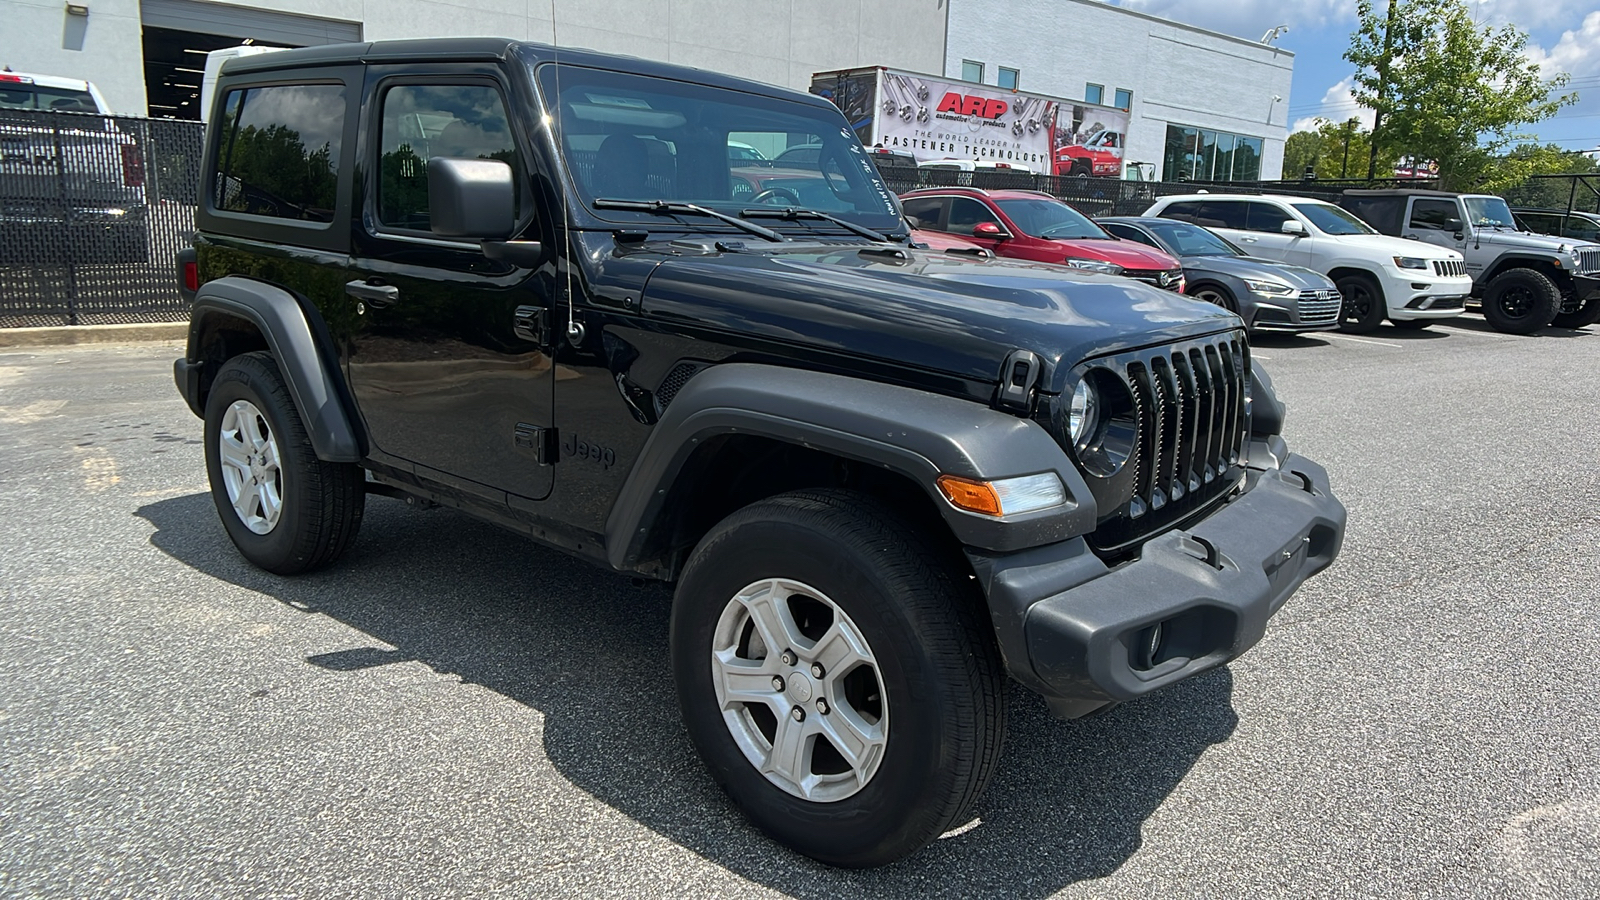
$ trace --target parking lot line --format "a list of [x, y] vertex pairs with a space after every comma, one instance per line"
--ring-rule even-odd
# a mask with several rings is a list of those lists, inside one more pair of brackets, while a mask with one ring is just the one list
[[1401, 344], [1335, 334], [1325, 332], [1318, 335], [1320, 337], [1330, 339], [1341, 340], [1381, 346], [1398, 349], [1402, 348]]

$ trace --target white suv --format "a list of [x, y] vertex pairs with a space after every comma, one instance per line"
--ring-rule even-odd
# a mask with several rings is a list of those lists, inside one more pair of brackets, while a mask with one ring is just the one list
[[1432, 321], [1459, 316], [1473, 285], [1460, 252], [1382, 235], [1348, 211], [1324, 201], [1302, 197], [1198, 194], [1159, 198], [1145, 214], [1189, 222], [1209, 228], [1245, 249], [1252, 256], [1308, 267], [1331, 277], [1345, 298], [1341, 322], [1343, 330], [1360, 333], [1375, 329], [1386, 318], [1399, 328], [1422, 329]]

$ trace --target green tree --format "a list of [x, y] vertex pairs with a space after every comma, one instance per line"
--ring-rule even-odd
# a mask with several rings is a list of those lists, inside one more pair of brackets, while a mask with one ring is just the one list
[[[1361, 178], [1374, 162], [1371, 146], [1371, 132], [1361, 127], [1356, 119], [1341, 122], [1319, 119], [1315, 130], [1296, 132], [1286, 142], [1283, 171], [1285, 179], [1301, 178], [1308, 166], [1314, 167], [1318, 179]], [[1381, 171], [1391, 171], [1395, 160], [1392, 153], [1381, 152], [1374, 158]]]
[[1369, 151], [1369, 175], [1376, 174], [1381, 152], [1438, 163], [1442, 187], [1452, 189], [1477, 187], [1493, 176], [1505, 148], [1531, 137], [1520, 129], [1546, 119], [1577, 99], [1575, 94], [1557, 95], [1569, 79], [1563, 72], [1544, 79], [1539, 66], [1524, 56], [1528, 34], [1510, 25], [1497, 29], [1478, 25], [1466, 0], [1391, 0], [1381, 12], [1373, 0], [1358, 0], [1358, 24], [1344, 58], [1356, 66], [1354, 98], [1375, 113], [1374, 143]]
[[1580, 208], [1592, 209], [1600, 198], [1595, 192], [1600, 189], [1600, 177], [1592, 177], [1578, 180], [1534, 178], [1538, 175], [1571, 175], [1600, 176], [1600, 166], [1595, 160], [1582, 152], [1566, 150], [1555, 145], [1524, 144], [1515, 148], [1500, 158], [1482, 187], [1504, 196], [1512, 205], [1545, 208], [1568, 208], [1570, 202]]

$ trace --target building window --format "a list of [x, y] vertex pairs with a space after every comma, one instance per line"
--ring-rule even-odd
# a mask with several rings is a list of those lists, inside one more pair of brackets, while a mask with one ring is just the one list
[[1132, 96], [1132, 91], [1125, 89], [1116, 89], [1114, 96], [1114, 107], [1124, 110], [1131, 110]]
[[1012, 68], [1000, 67], [998, 70], [998, 86], [1003, 89], [1015, 91], [1019, 89], [1020, 75], [1020, 70]]
[[1104, 85], [1090, 83], [1086, 85], [1085, 96], [1085, 102], [1098, 105], [1103, 103], [1104, 95]]
[[1165, 144], [1163, 181], [1255, 181], [1260, 179], [1263, 139], [1179, 125], [1168, 125]]
[[984, 64], [980, 62], [976, 62], [968, 60], [963, 60], [962, 65], [962, 80], [973, 83], [983, 83], [984, 71]]

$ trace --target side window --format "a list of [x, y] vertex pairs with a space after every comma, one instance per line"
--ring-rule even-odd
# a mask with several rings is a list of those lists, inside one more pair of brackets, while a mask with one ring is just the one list
[[904, 213], [913, 228], [929, 230], [939, 230], [941, 212], [944, 205], [944, 199], [936, 197], [912, 198], [903, 202]]
[[1600, 242], [1600, 225], [1594, 221], [1584, 217], [1574, 215], [1565, 219], [1561, 232], [1563, 236], [1591, 242]]
[[1101, 222], [1103, 227], [1116, 237], [1141, 243], [1153, 247], [1157, 247], [1156, 242], [1141, 230], [1122, 223], [1111, 223]]
[[333, 221], [338, 191], [338, 171], [347, 100], [344, 85], [316, 84], [269, 86], [230, 91], [223, 105], [223, 117], [218, 129], [218, 169], [211, 189], [214, 209], [277, 218], [325, 223]]
[[1247, 230], [1268, 233], [1282, 233], [1283, 223], [1295, 219], [1292, 215], [1274, 204], [1255, 202], [1244, 204], [1248, 209]]
[[1210, 228], [1225, 228], [1239, 230], [1247, 230], [1247, 203], [1235, 201], [1209, 201], [1204, 203], [1197, 216], [1190, 220], [1195, 224]]
[[1526, 230], [1542, 234], [1553, 234], [1558, 231], [1559, 217], [1545, 214], [1517, 213], [1515, 217], [1519, 225]]
[[998, 219], [990, 209], [982, 203], [974, 199], [966, 197], [952, 197], [949, 218], [949, 225], [945, 230], [951, 233], [967, 236], [973, 235], [975, 226], [984, 222], [991, 222], [998, 225]]
[[1458, 219], [1460, 215], [1455, 202], [1446, 200], [1414, 199], [1412, 206], [1410, 228], [1441, 231], [1452, 230], [1447, 224], [1450, 219]]
[[1198, 202], [1177, 202], [1169, 205], [1160, 213], [1161, 217], [1188, 222], [1197, 222], [1201, 211], [1202, 204]]
[[378, 169], [378, 219], [384, 226], [428, 232], [430, 227], [426, 162], [434, 157], [502, 160], [511, 166], [519, 197], [523, 176], [500, 92], [488, 85], [398, 85], [383, 93]]

